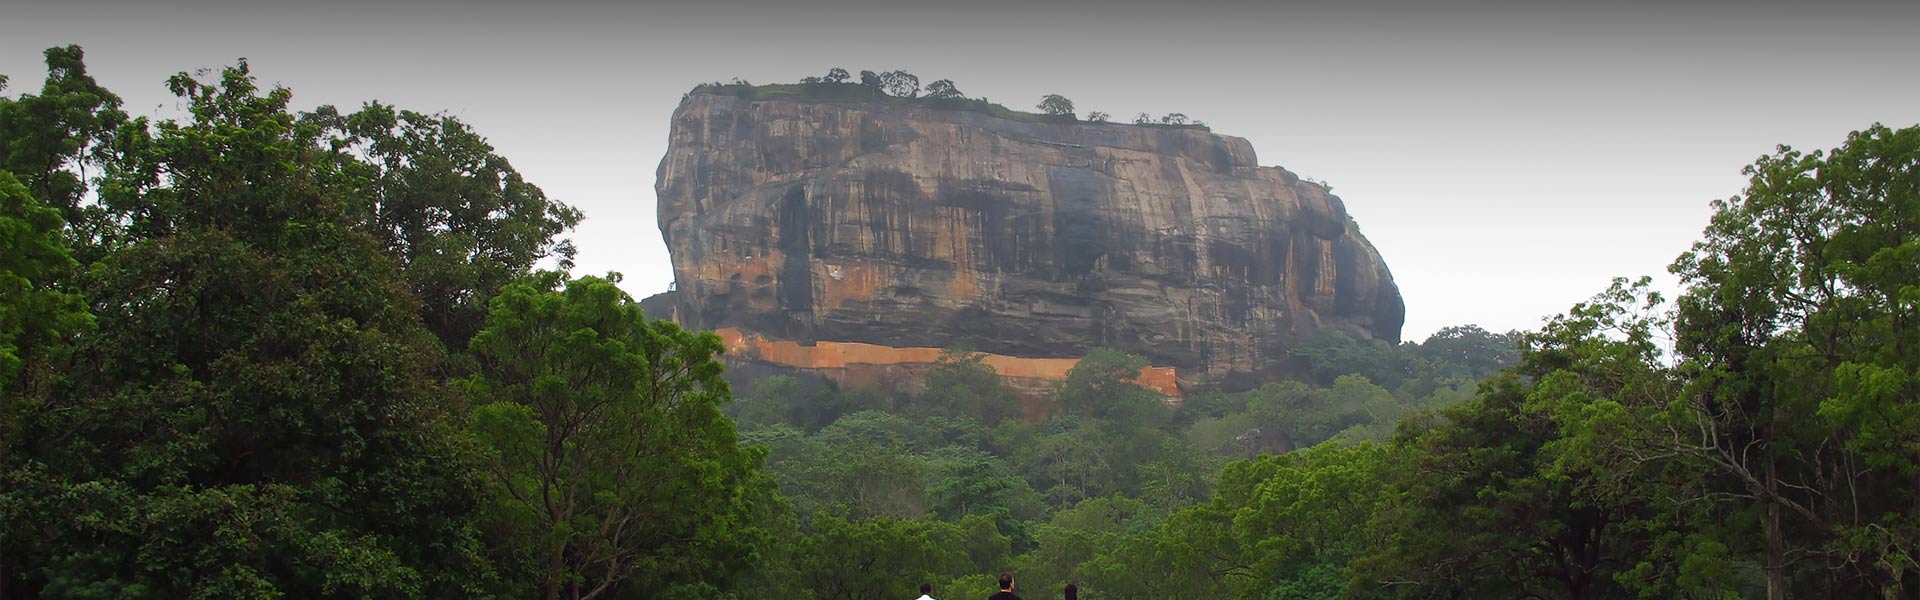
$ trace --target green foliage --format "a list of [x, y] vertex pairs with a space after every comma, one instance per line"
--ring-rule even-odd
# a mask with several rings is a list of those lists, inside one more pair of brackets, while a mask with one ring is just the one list
[[967, 417], [983, 425], [992, 425], [1022, 416], [1022, 408], [1018, 399], [1002, 382], [992, 366], [984, 364], [985, 354], [953, 350], [948, 350], [935, 362], [926, 375], [926, 391], [914, 398], [908, 408], [908, 413], [935, 416]]
[[951, 575], [974, 569], [967, 551], [967, 535], [958, 525], [936, 521], [915, 521], [880, 518], [852, 522], [833, 516], [814, 518], [815, 531], [796, 544], [797, 570], [813, 597], [855, 600], [874, 600], [915, 597], [919, 581], [951, 581]]
[[564, 282], [562, 290], [545, 290], [521, 283], [507, 287], [495, 300], [485, 328], [470, 343], [482, 371], [465, 383], [476, 407], [471, 431], [483, 449], [494, 507], [490, 525], [505, 537], [508, 554], [531, 559], [512, 572], [530, 574], [548, 596], [566, 591], [572, 597], [598, 597], [612, 590], [662, 589], [687, 581], [721, 582], [737, 564], [737, 529], [748, 525], [747, 487], [762, 455], [735, 443], [732, 424], [718, 409], [730, 396], [715, 357], [724, 351], [717, 335], [683, 330], [669, 321], [647, 320], [637, 304], [606, 279], [588, 277]]
[[1325, 330], [1311, 337], [1292, 353], [1311, 374], [1314, 382], [1323, 385], [1332, 385], [1337, 377], [1353, 374], [1360, 375], [1381, 386], [1396, 388], [1413, 376], [1415, 355], [1381, 341], [1356, 338], [1333, 330]]
[[1036, 533], [1037, 545], [1035, 549], [1018, 560], [1018, 570], [1025, 580], [1032, 582], [1058, 582], [1084, 580], [1092, 572], [1081, 570], [1083, 565], [1095, 559], [1103, 552], [1118, 547], [1126, 536], [1148, 528], [1165, 516], [1152, 513], [1144, 503], [1121, 496], [1088, 499], [1055, 514], [1050, 522], [1038, 527]]
[[[38, 383], [52, 375], [45, 368], [66, 345], [67, 337], [91, 327], [91, 318], [78, 294], [55, 287], [59, 280], [76, 268], [61, 234], [63, 224], [58, 211], [36, 200], [12, 174], [0, 169], [0, 300], [0, 370], [0, 401], [6, 402], [0, 413], [0, 440], [9, 439], [17, 410], [29, 410], [28, 399], [40, 396], [44, 385]], [[31, 363], [36, 365], [23, 375], [23, 369]]]
[[357, 228], [373, 236], [402, 268], [426, 324], [449, 348], [462, 349], [480, 327], [492, 294], [545, 259], [553, 259], [561, 269], [569, 267], [575, 252], [570, 241], [555, 239], [581, 221], [579, 210], [548, 199], [539, 188], [527, 182], [470, 127], [449, 116], [420, 114], [372, 101], [357, 112], [344, 115], [330, 105], [301, 116], [301, 123], [319, 127], [322, 141], [341, 163], [338, 184], [351, 187], [353, 196], [365, 200], [349, 205], [349, 216]]
[[130, 125], [126, 114], [120, 110], [121, 98], [97, 84], [85, 69], [83, 51], [77, 46], [49, 48], [44, 54], [49, 73], [39, 94], [29, 94], [9, 99], [0, 99], [0, 171], [10, 171], [39, 203], [54, 208], [66, 227], [70, 242], [84, 262], [98, 258], [93, 246], [108, 242], [115, 228], [103, 207], [89, 205], [86, 198], [90, 183], [82, 177], [90, 171], [97, 173], [112, 156], [117, 129]]
[[1143, 368], [1150, 366], [1145, 358], [1104, 348], [1095, 348], [1076, 365], [1057, 386], [1055, 392], [1057, 409], [1060, 414], [1085, 418], [1101, 418], [1113, 416], [1153, 419], [1165, 406], [1156, 395], [1133, 382]]
[[920, 89], [919, 78], [903, 70], [896, 70], [878, 74], [878, 82], [880, 90], [888, 95], [899, 98], [916, 98]]
[[[1017, 397], [974, 352], [945, 353], [919, 393], [890, 395], [787, 377], [759, 379], [727, 414], [718, 337], [647, 319], [614, 280], [528, 272], [537, 262], [572, 258], [562, 234], [581, 217], [528, 184], [471, 129], [455, 120], [369, 103], [356, 113], [288, 111], [291, 91], [260, 88], [246, 65], [167, 81], [189, 115], [175, 122], [129, 119], [68, 47], [48, 51], [48, 82], [36, 93], [0, 99], [0, 576], [0, 597], [359, 597], [898, 598], [931, 581], [938, 597], [984, 597], [996, 572], [1012, 570], [1030, 596], [1077, 581], [1088, 598], [1732, 597], [1911, 597], [1920, 587], [1920, 466], [1920, 128], [1861, 130], [1832, 152], [1779, 151], [1754, 163], [1744, 193], [1720, 203], [1702, 241], [1673, 265], [1686, 291], [1671, 305], [1644, 280], [1623, 280], [1530, 333], [1448, 327], [1420, 343], [1382, 344], [1323, 333], [1295, 352], [1294, 380], [1237, 393], [1197, 392], [1177, 404], [1136, 384], [1143, 358], [1095, 349], [1044, 399]], [[699, 92], [889, 103], [1047, 119], [965, 97], [941, 79], [921, 98], [910, 74], [833, 71], [798, 85], [714, 84]], [[1149, 125], [1194, 126], [1176, 113]]]
[[[992, 397], [1011, 410], [1012, 397], [974, 353], [950, 351], [929, 375], [927, 390], [900, 403], [897, 414], [849, 413], [810, 436], [791, 419], [748, 434], [745, 442], [768, 447], [771, 467], [803, 516], [817, 512], [858, 522], [864, 518], [917, 518], [988, 525], [1005, 540], [1025, 589], [1053, 589], [1069, 580], [1082, 581], [1091, 597], [1261, 597], [1265, 594], [1341, 593], [1347, 589], [1344, 566], [1363, 554], [1368, 511], [1376, 510], [1385, 475], [1384, 447], [1367, 445], [1351, 454], [1343, 450], [1358, 439], [1386, 440], [1395, 421], [1416, 411], [1472, 396], [1458, 385], [1438, 388], [1432, 396], [1411, 400], [1355, 376], [1337, 377], [1330, 388], [1287, 382], [1240, 394], [1193, 394], [1175, 412], [1165, 399], [1133, 383], [1145, 360], [1109, 350], [1094, 350], [1055, 388], [1055, 415], [1039, 424], [985, 415], [971, 408]], [[1227, 456], [1286, 453], [1282, 439], [1337, 440], [1328, 446], [1261, 459], [1262, 469], [1218, 477]], [[811, 397], [793, 378], [775, 377], [755, 381], [757, 392], [830, 407], [839, 400]], [[1254, 488], [1261, 486], [1315, 499], [1285, 501], [1286, 508], [1262, 503]], [[988, 589], [992, 580], [953, 573], [953, 587]], [[1276, 434], [1249, 447], [1238, 438], [1259, 426]], [[1437, 358], [1434, 371], [1467, 372], [1476, 368]], [[1273, 531], [1302, 531], [1285, 543], [1267, 539]], [[1260, 527], [1235, 529], [1240, 521], [1263, 523]], [[1418, 353], [1416, 345], [1386, 351]], [[776, 414], [770, 408], [740, 414]]]
[[1517, 361], [1517, 339], [1514, 333], [1494, 334], [1474, 325], [1443, 327], [1420, 344], [1416, 353], [1427, 375], [1439, 381], [1476, 381]]
[[[0, 220], [9, 246], [0, 262], [6, 356], [21, 361], [2, 372], [0, 483], [0, 585], [23, 596], [439, 596], [488, 594], [500, 583], [477, 526], [483, 488], [453, 425], [459, 414], [432, 375], [446, 351], [420, 320], [464, 310], [428, 297], [483, 299], [557, 245], [550, 239], [578, 216], [541, 198], [461, 123], [374, 106], [352, 117], [289, 112], [290, 91], [259, 88], [244, 62], [204, 79], [182, 74], [167, 80], [189, 114], [183, 121], [129, 120], [86, 72], [78, 47], [49, 50], [49, 79], [40, 93], [0, 101]], [[463, 261], [471, 276], [441, 277]], [[405, 212], [443, 216], [403, 222]], [[57, 239], [62, 223], [72, 260]]]
[[810, 431], [820, 430], [845, 415], [857, 412], [888, 409], [892, 403], [891, 399], [877, 390], [859, 388], [843, 391], [831, 381], [819, 382], [782, 375], [757, 379], [752, 382], [744, 399], [730, 408], [729, 413], [738, 421], [743, 430], [750, 430], [782, 423], [786, 423]]
[[742, 431], [756, 430], [790, 421], [790, 401], [802, 397], [800, 382], [793, 377], [782, 375], [756, 379], [750, 382], [747, 393], [726, 407], [729, 416], [734, 418]]
[[937, 99], [965, 98], [965, 95], [957, 89], [952, 81], [948, 79], [941, 79], [933, 82], [927, 85], [927, 97]]
[[1071, 119], [1075, 111], [1073, 101], [1057, 94], [1048, 94], [1035, 106], [1044, 113], [1050, 116], [1064, 116]]
[[[1677, 424], [1712, 433], [1683, 440], [1689, 464], [1722, 476], [1714, 498], [1759, 520], [1748, 525], [1765, 540], [1770, 594], [1828, 585], [1805, 563], [1789, 564], [1796, 550], [1823, 552], [1842, 584], [1858, 590], [1920, 588], [1911, 576], [1920, 566], [1904, 548], [1920, 541], [1914, 504], [1897, 499], [1919, 495], [1920, 416], [1919, 348], [1913, 325], [1919, 308], [1914, 261], [1920, 248], [1912, 226], [1920, 220], [1920, 126], [1894, 130], [1878, 125], [1849, 135], [1845, 145], [1830, 152], [1805, 154], [1783, 147], [1746, 169], [1750, 182], [1744, 194], [1715, 204], [1716, 213], [1702, 240], [1672, 267], [1688, 288], [1676, 304], [1675, 347], [1689, 385], [1670, 405], [1676, 409], [1654, 415], [1685, 415]], [[1765, 452], [1733, 452], [1729, 444], [1756, 444]]]
[[1447, 422], [1423, 431], [1409, 432], [1403, 440], [1405, 469], [1388, 492], [1391, 508], [1373, 515], [1381, 536], [1393, 535], [1394, 542], [1366, 558], [1357, 568], [1365, 581], [1391, 581], [1424, 594], [1461, 594], [1474, 597], [1548, 593], [1568, 598], [1618, 595], [1612, 577], [1616, 565], [1630, 557], [1629, 544], [1618, 537], [1622, 522], [1637, 517], [1634, 503], [1617, 499], [1583, 473], [1572, 477], [1555, 471], [1547, 448], [1557, 440], [1552, 421], [1525, 418], [1526, 385], [1511, 377], [1490, 385], [1477, 401], [1445, 411]]
[[[317, 132], [288, 112], [286, 90], [259, 90], [243, 63], [206, 82], [182, 74], [168, 81], [191, 115], [185, 122], [129, 123], [118, 130], [97, 189], [104, 222], [116, 224], [112, 239], [69, 233], [93, 246], [84, 289], [98, 328], [79, 338], [70, 380], [41, 400], [60, 409], [11, 413], [3, 499], [10, 525], [31, 513], [35, 527], [8, 531], [5, 574], [24, 594], [178, 596], [191, 591], [218, 596], [426, 596], [482, 594], [493, 579], [471, 522], [478, 492], [425, 370], [438, 351], [394, 265], [342, 210], [356, 199], [329, 184], [338, 166], [315, 151]], [[82, 73], [76, 63], [56, 70], [56, 79]]]

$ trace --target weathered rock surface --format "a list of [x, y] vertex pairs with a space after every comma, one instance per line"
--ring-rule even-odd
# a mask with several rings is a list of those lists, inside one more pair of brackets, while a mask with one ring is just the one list
[[991, 354], [1039, 359], [1077, 358], [1096, 345], [1121, 349], [1177, 369], [1183, 384], [1242, 386], [1274, 373], [1293, 345], [1322, 327], [1397, 342], [1405, 310], [1385, 263], [1350, 220], [1340, 199], [1278, 167], [1259, 167], [1247, 140], [1192, 129], [1085, 123], [1041, 123], [897, 104], [746, 99], [694, 93], [674, 112], [669, 150], [658, 171], [659, 223], [672, 255], [676, 281], [673, 313], [682, 323], [808, 346], [835, 341], [898, 348], [939, 348], [963, 340]]

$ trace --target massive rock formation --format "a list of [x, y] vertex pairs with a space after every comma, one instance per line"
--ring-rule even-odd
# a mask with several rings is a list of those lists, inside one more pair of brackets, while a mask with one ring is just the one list
[[1158, 366], [1176, 368], [1181, 384], [1243, 386], [1276, 373], [1293, 345], [1320, 328], [1397, 342], [1405, 308], [1385, 264], [1349, 218], [1339, 198], [1279, 167], [1260, 167], [1247, 140], [1189, 128], [1021, 120], [896, 102], [811, 101], [690, 94], [673, 115], [670, 149], [658, 168], [659, 224], [672, 255], [677, 291], [671, 301], [676, 318], [689, 326], [727, 329], [733, 337], [806, 346], [829, 342], [897, 348], [939, 348], [963, 340], [981, 350], [1010, 358], [1074, 358], [1099, 345], [1144, 355]]

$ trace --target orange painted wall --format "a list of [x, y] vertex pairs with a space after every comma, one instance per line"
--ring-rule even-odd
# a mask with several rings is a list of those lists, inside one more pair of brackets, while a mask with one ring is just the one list
[[[901, 348], [853, 342], [818, 341], [812, 346], [804, 346], [796, 342], [770, 339], [733, 328], [722, 328], [714, 330], [725, 342], [730, 356], [789, 367], [816, 370], [845, 383], [869, 384], [886, 382], [865, 380], [889, 377], [880, 374], [910, 372], [935, 362], [943, 351], [937, 348]], [[1021, 385], [1011, 386], [1024, 396], [1033, 395], [1036, 382], [1062, 381], [1079, 360], [1074, 358], [1025, 358], [986, 353], [982, 362], [993, 367], [999, 375]], [[1176, 369], [1149, 366], [1142, 369], [1133, 382], [1170, 398], [1180, 398]]]

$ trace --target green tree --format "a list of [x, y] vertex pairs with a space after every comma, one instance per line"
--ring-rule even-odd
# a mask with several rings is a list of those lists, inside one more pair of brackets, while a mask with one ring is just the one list
[[9, 172], [0, 169], [0, 549], [0, 594], [3, 598], [16, 573], [15, 554], [29, 547], [14, 530], [36, 519], [21, 510], [16, 485], [35, 476], [30, 465], [15, 462], [14, 447], [24, 445], [22, 435], [30, 424], [43, 420], [47, 411], [56, 410], [52, 386], [72, 349], [73, 337], [92, 328], [92, 318], [78, 294], [56, 287], [61, 278], [70, 275], [75, 265], [64, 243], [59, 212], [37, 201]]
[[1279, 456], [1231, 463], [1220, 471], [1219, 492], [1209, 501], [1174, 512], [1157, 525], [1128, 533], [1123, 539], [1100, 545], [1099, 552], [1085, 560], [1078, 572], [1090, 593], [1112, 598], [1339, 598], [1348, 588], [1344, 567], [1376, 544], [1366, 528], [1367, 519], [1382, 506], [1385, 480], [1390, 471], [1389, 450], [1383, 446], [1327, 444]]
[[948, 446], [927, 454], [929, 503], [934, 517], [950, 521], [962, 521], [972, 516], [987, 519], [998, 531], [1019, 538], [1023, 545], [1029, 540], [1021, 522], [1039, 517], [1045, 511], [1040, 499], [1027, 481], [1016, 475], [1005, 461], [974, 448]]
[[557, 237], [580, 223], [580, 211], [546, 197], [538, 187], [528, 182], [472, 128], [450, 116], [421, 114], [374, 102], [349, 115], [325, 105], [300, 118], [321, 128], [327, 145], [340, 163], [340, 185], [353, 186], [351, 216], [358, 227], [383, 243], [385, 253], [399, 263], [418, 302], [424, 322], [451, 350], [464, 349], [485, 318], [489, 300], [500, 288], [549, 258], [564, 270], [576, 254], [571, 242]]
[[1222, 484], [1232, 509], [1231, 529], [1246, 569], [1260, 578], [1253, 588], [1269, 590], [1268, 597], [1291, 598], [1336, 598], [1349, 587], [1344, 573], [1346, 565], [1380, 543], [1366, 529], [1367, 520], [1383, 508], [1385, 485], [1391, 471], [1391, 449], [1365, 442], [1354, 446], [1327, 444], [1282, 456], [1260, 459], [1269, 465], [1249, 465], [1222, 474]]
[[1293, 350], [1292, 354], [1311, 374], [1315, 383], [1325, 386], [1332, 386], [1338, 377], [1349, 375], [1360, 375], [1377, 384], [1390, 389], [1397, 388], [1414, 375], [1416, 367], [1408, 354], [1385, 342], [1358, 338], [1334, 330], [1321, 330]]
[[590, 277], [565, 282], [561, 290], [544, 290], [523, 284], [510, 285], [496, 298], [485, 329], [471, 341], [483, 371], [467, 383], [478, 404], [472, 430], [483, 445], [500, 527], [515, 531], [545, 597], [593, 598], [621, 589], [658, 589], [679, 580], [722, 580], [730, 567], [731, 531], [744, 524], [746, 487], [762, 455], [735, 445], [732, 423], [718, 411], [730, 395], [715, 357], [724, 350], [717, 335], [686, 331], [667, 321], [647, 321], [636, 303], [608, 280]]
[[1651, 433], [1623, 426], [1621, 406], [1664, 397], [1673, 382], [1657, 359], [1657, 317], [1644, 312], [1659, 303], [1645, 279], [1634, 286], [1618, 280], [1609, 291], [1554, 318], [1540, 332], [1526, 334], [1519, 363], [1483, 385], [1474, 399], [1402, 426], [1387, 507], [1374, 515], [1375, 533], [1388, 541], [1359, 564], [1360, 583], [1377, 590], [1404, 589], [1475, 596], [1518, 594], [1571, 598], [1688, 592], [1663, 587], [1673, 572], [1652, 562], [1674, 557], [1670, 543], [1697, 532], [1699, 503], [1678, 502], [1678, 495], [1699, 485], [1698, 473], [1650, 473], [1636, 468], [1635, 441]]
[[1632, 504], [1614, 501], [1594, 479], [1554, 470], [1541, 449], [1559, 439], [1553, 422], [1527, 415], [1528, 388], [1515, 375], [1486, 386], [1478, 400], [1443, 411], [1447, 422], [1409, 433], [1395, 443], [1403, 447], [1391, 461], [1405, 466], [1385, 493], [1386, 509], [1372, 514], [1378, 537], [1388, 540], [1355, 565], [1357, 580], [1364, 588], [1413, 596], [1586, 598], [1619, 596], [1615, 578], [1630, 546], [1620, 538], [1621, 523], [1631, 518]]
[[966, 417], [988, 426], [1022, 416], [1022, 407], [1018, 398], [1004, 384], [991, 365], [984, 364], [985, 354], [960, 350], [946, 350], [928, 371], [925, 378], [926, 390], [913, 399], [913, 411], [921, 414]]
[[[1914, 559], [1905, 549], [1920, 539], [1912, 498], [1920, 485], [1910, 439], [1916, 439], [1912, 308], [1914, 235], [1918, 129], [1892, 130], [1878, 126], [1854, 134], [1834, 152], [1803, 154], [1784, 147], [1745, 170], [1750, 182], [1743, 194], [1719, 203], [1703, 240], [1671, 267], [1687, 287], [1672, 312], [1641, 283], [1617, 282], [1611, 291], [1553, 322], [1535, 341], [1556, 368], [1541, 374], [1533, 405], [1561, 425], [1563, 440], [1553, 454], [1556, 471], [1584, 473], [1598, 485], [1631, 489], [1669, 523], [1713, 523], [1711, 527], [1661, 537], [1625, 580], [1654, 593], [1707, 594], [1742, 588], [1733, 567], [1751, 559], [1762, 565], [1766, 596], [1830, 595], [1898, 597], [1916, 588]], [[1659, 351], [1661, 339], [1672, 339], [1676, 361], [1670, 368]]]
[[1058, 94], [1048, 94], [1043, 97], [1036, 107], [1047, 115], [1071, 117], [1074, 113], [1074, 105], [1072, 101]]
[[941, 79], [928, 84], [926, 88], [928, 98], [940, 99], [961, 98], [965, 98], [964, 94], [956, 88], [952, 80], [948, 79]]
[[1104, 348], [1095, 348], [1079, 361], [1056, 387], [1055, 394], [1058, 413], [1093, 418], [1116, 418], [1131, 419], [1143, 424], [1162, 425], [1164, 420], [1172, 418], [1171, 411], [1159, 396], [1134, 382], [1148, 363], [1145, 358]]
[[[1920, 507], [1902, 499], [1920, 495], [1920, 367], [1914, 259], [1920, 252], [1913, 224], [1920, 221], [1920, 126], [1897, 130], [1877, 126], [1851, 134], [1842, 148], [1806, 154], [1783, 147], [1744, 170], [1751, 180], [1742, 194], [1717, 203], [1704, 239], [1671, 267], [1687, 288], [1676, 304], [1675, 349], [1687, 386], [1668, 403], [1641, 407], [1649, 429], [1666, 434], [1646, 439], [1683, 463], [1716, 475], [1696, 497], [1718, 500], [1763, 539], [1769, 598], [1822, 591], [1895, 596], [1920, 588], [1920, 564], [1907, 549], [1920, 542]], [[1798, 554], [1820, 555], [1824, 561], [1795, 561]]]
[[129, 123], [115, 134], [115, 151], [97, 189], [110, 221], [124, 224], [124, 237], [89, 265], [86, 294], [99, 327], [80, 340], [72, 383], [54, 392], [60, 410], [40, 411], [22, 425], [5, 488], [9, 513], [38, 515], [31, 540], [17, 538], [26, 595], [135, 596], [429, 596], [482, 594], [493, 580], [470, 523], [477, 492], [423, 369], [436, 350], [393, 263], [343, 213], [351, 198], [328, 184], [336, 164], [319, 158], [318, 134], [286, 109], [290, 91], [258, 89], [244, 62], [205, 82], [182, 74], [168, 81], [191, 115], [185, 122]]
[[841, 600], [875, 600], [912, 597], [917, 591], [917, 584], [924, 581], [945, 581], [971, 567], [963, 530], [953, 524], [937, 521], [916, 521], [881, 518], [852, 522], [833, 516], [814, 518], [814, 532], [800, 544], [798, 570], [814, 598]]
[[836, 502], [838, 514], [857, 519], [879, 516], [914, 519], [922, 518], [928, 510], [925, 461], [910, 452], [907, 446], [913, 424], [899, 417], [879, 411], [864, 411], [842, 417], [817, 435], [824, 447], [817, 461], [799, 475], [825, 491], [818, 496]]
[[[71, 343], [70, 336], [91, 327], [92, 319], [79, 295], [57, 285], [77, 267], [64, 242], [60, 212], [36, 200], [12, 174], [0, 169], [0, 381], [0, 397], [9, 405], [0, 415], [0, 444], [10, 439], [8, 424], [17, 422], [17, 418], [8, 418], [48, 392], [46, 380], [54, 376], [47, 367], [57, 354]], [[4, 465], [5, 449], [0, 446], [0, 465]]]
[[917, 97], [920, 87], [919, 78], [903, 70], [896, 70], [882, 73], [877, 76], [878, 88], [888, 95], [901, 98], [910, 98]]
[[1061, 582], [1086, 579], [1093, 572], [1084, 570], [1082, 566], [1096, 558], [1103, 552], [1118, 546], [1129, 535], [1150, 529], [1166, 517], [1143, 502], [1122, 496], [1088, 498], [1055, 513], [1050, 521], [1036, 527], [1037, 548], [1016, 560], [1017, 571], [1023, 580], [1035, 582]]
[[727, 406], [742, 431], [752, 430], [782, 424], [793, 424], [788, 415], [792, 402], [804, 398], [801, 382], [792, 376], [780, 375], [755, 379], [749, 383], [748, 391], [743, 397]]
[[1435, 332], [1418, 346], [1418, 352], [1424, 360], [1425, 376], [1436, 379], [1456, 381], [1465, 380], [1477, 381], [1515, 363], [1518, 357], [1517, 332], [1495, 334], [1475, 325], [1445, 327]]
[[829, 379], [819, 381], [819, 386], [812, 389], [810, 393], [800, 396], [791, 396], [789, 401], [788, 422], [813, 430], [822, 429], [847, 416], [867, 411], [883, 411], [891, 407], [893, 401], [885, 394], [873, 388], [842, 388], [835, 382]]
[[1206, 455], [1180, 435], [1161, 436], [1160, 444], [1151, 460], [1138, 466], [1136, 480], [1140, 483], [1137, 495], [1167, 512], [1205, 500], [1211, 494], [1212, 482], [1208, 474], [1215, 472], [1222, 462]]
[[[0, 99], [0, 170], [11, 171], [38, 202], [54, 208], [66, 224], [70, 246], [77, 250], [80, 260], [87, 263], [99, 257], [94, 247], [108, 242], [115, 229], [104, 208], [88, 202], [87, 193], [91, 185], [82, 175], [101, 172], [112, 153], [114, 135], [120, 127], [130, 125], [127, 115], [120, 110], [121, 98], [97, 84], [85, 68], [83, 51], [78, 45], [46, 49], [44, 58], [49, 72], [39, 94], [29, 94], [11, 99]], [[6, 79], [0, 76], [0, 90], [5, 88]]]

